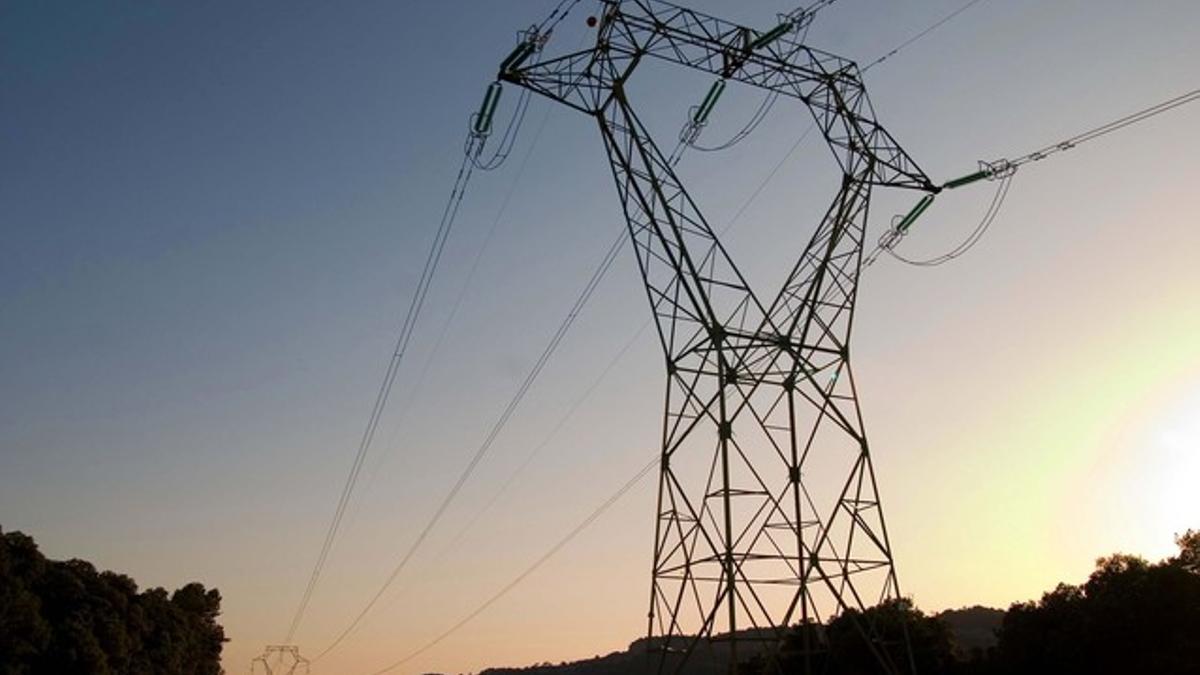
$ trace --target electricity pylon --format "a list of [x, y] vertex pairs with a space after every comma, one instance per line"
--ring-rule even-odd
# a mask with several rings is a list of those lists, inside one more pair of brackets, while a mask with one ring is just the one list
[[[310, 661], [301, 655], [297, 646], [291, 645], [267, 645], [261, 655], [252, 659], [250, 671], [252, 675], [259, 672], [269, 675], [308, 675], [310, 671]], [[270, 667], [273, 660], [278, 671]]]
[[[741, 657], [775, 653], [792, 624], [804, 624], [804, 664], [824, 649], [821, 625], [831, 617], [899, 598], [898, 583], [851, 367], [849, 343], [872, 188], [893, 187], [933, 193], [939, 190], [875, 118], [855, 63], [803, 45], [794, 35], [811, 17], [790, 15], [771, 31], [759, 32], [657, 0], [609, 0], [603, 4], [595, 47], [536, 62], [530, 58], [546, 40], [532, 30], [501, 65], [498, 79], [528, 89], [594, 117], [599, 125], [665, 356], [667, 379], [648, 631], [658, 672], [678, 672], [697, 650], [723, 649], [735, 673]], [[706, 114], [729, 80], [740, 82], [802, 102], [810, 111], [842, 170], [841, 187], [786, 281], [768, 305], [751, 289], [636, 114], [626, 86], [639, 64], [651, 57], [718, 76], [698, 114]], [[866, 620], [853, 618], [881, 673], [911, 671], [907, 644], [898, 658]], [[739, 653], [738, 644], [764, 643]]]

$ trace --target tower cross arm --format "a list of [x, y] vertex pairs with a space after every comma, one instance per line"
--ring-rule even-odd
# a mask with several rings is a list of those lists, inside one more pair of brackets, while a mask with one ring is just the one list
[[[855, 62], [802, 44], [794, 31], [811, 17], [789, 18], [770, 30], [758, 31], [660, 0], [608, 0], [604, 5], [595, 47], [535, 63], [501, 69], [500, 79], [512, 82], [586, 113], [598, 115], [645, 57], [661, 59], [805, 102], [844, 172], [876, 185], [937, 191], [935, 184], [875, 118]], [[865, 166], [871, 169], [864, 175], [861, 169]]]
[[506, 81], [590, 115], [595, 115], [606, 103], [612, 92], [613, 78], [598, 66], [599, 48], [592, 48], [537, 62], [529, 66], [500, 70], [498, 80]]

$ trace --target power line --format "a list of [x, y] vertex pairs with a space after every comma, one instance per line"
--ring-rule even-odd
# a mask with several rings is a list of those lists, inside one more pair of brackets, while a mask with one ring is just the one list
[[[594, 274], [543, 352], [466, 466], [423, 528], [385, 580], [347, 627], [323, 650], [312, 661], [318, 661], [337, 647], [358, 627], [422, 546], [485, 456], [565, 336], [580, 311], [595, 290], [604, 273], [611, 264], [624, 240], [620, 238], [617, 244], [610, 248], [601, 264], [598, 274]], [[510, 122], [496, 153], [480, 167], [475, 160], [480, 148], [471, 137], [466, 147], [466, 156], [471, 159], [472, 165], [487, 170], [494, 168], [508, 156], [514, 141], [516, 133], [513, 129], [514, 122]], [[529, 98], [523, 94], [513, 118], [518, 129], [523, 121]], [[532, 29], [532, 39], [539, 35], [546, 35], [580, 0], [574, 0], [562, 13], [549, 30]], [[501, 214], [507, 206], [516, 186], [515, 180], [501, 207]], [[539, 138], [548, 118], [548, 110], [534, 139]], [[533, 149], [532, 145], [519, 170], [523, 172]], [[456, 312], [465, 292], [464, 286], [464, 293], [460, 293], [452, 313]], [[469, 277], [473, 275], [480, 259], [477, 255]], [[553, 13], [557, 13], [568, 3], [564, 2]], [[491, 229], [499, 219], [499, 213]]]
[[[625, 240], [625, 235], [623, 231], [610, 247], [600, 265], [593, 274], [585, 288], [584, 292], [573, 306], [566, 319], [552, 338], [551, 343], [543, 353], [543, 357], [548, 359], [565, 333], [565, 329], [570, 327], [570, 323], [574, 322], [574, 317], [583, 307], [595, 286], [602, 279]], [[399, 572], [407, 563], [416, 549], [424, 540], [433, 526], [449, 504], [445, 499], [432, 520], [418, 538], [417, 542], [406, 554], [397, 568], [393, 572], [383, 586], [369, 602], [367, 606], [359, 615], [347, 630], [342, 633], [333, 643], [317, 656], [315, 660], [319, 659], [330, 651], [347, 636], [377, 602], [382, 595], [395, 579]], [[720, 234], [724, 234], [729, 231], [766, 186], [775, 176], [782, 167], [791, 157], [815, 127], [814, 123], [810, 123], [793, 144], [785, 155], [772, 169], [747, 200], [737, 211]], [[511, 413], [524, 395], [527, 390], [526, 383], [530, 385], [544, 365], [544, 360], [540, 358], [534, 369], [523, 383], [517, 394], [506, 409], [485, 442], [467, 468], [467, 474], [473, 471], [475, 466], [482, 457], [481, 453], [485, 453], [491, 442], [503, 427]], [[926, 36], [938, 27], [946, 23], [964, 11], [982, 0], [971, 0], [967, 4], [910, 39], [901, 44], [867, 66], [868, 68], [878, 64], [901, 50]], [[671, 153], [671, 163], [673, 164], [677, 162], [682, 153], [682, 146], [688, 144], [681, 138], [675, 152]], [[456, 495], [465, 479], [460, 476], [460, 480], [452, 491], [451, 495]], [[485, 504], [484, 512], [499, 498], [499, 493]], [[817, 4], [818, 9], [832, 3], [832, 0]], [[482, 515], [482, 510], [468, 524], [467, 528]], [[403, 663], [402, 661], [380, 672], [385, 672]], [[515, 476], [515, 474], [506, 481], [505, 486], [511, 483]], [[639, 329], [639, 333], [648, 326], [649, 320]], [[520, 466], [517, 473], [524, 469], [528, 462]], [[467, 620], [482, 611], [485, 607], [480, 609]], [[458, 540], [461, 536], [461, 531], [454, 541]], [[438, 642], [446, 636], [438, 637]], [[489, 601], [486, 605], [490, 605], [492, 601]], [[405, 660], [413, 658], [415, 654]], [[574, 412], [569, 410], [568, 415]], [[426, 649], [434, 645], [430, 644]], [[501, 492], [506, 488], [502, 487]]]
[[[513, 589], [589, 525], [657, 464], [656, 458], [645, 466], [628, 482], [579, 525], [524, 571], [464, 618], [428, 643], [404, 658], [375, 673], [377, 675], [391, 671], [432, 648], [477, 616]], [[1076, 136], [1066, 141], [1035, 152], [1008, 163], [1011, 168], [1074, 147], [1080, 143], [1099, 137], [1189, 102], [1200, 95], [1198, 90]], [[984, 219], [965, 242], [940, 258], [951, 259], [960, 255], [976, 243], [994, 219], [1006, 196], [1012, 175], [1010, 170], [1002, 181]], [[869, 65], [868, 68], [879, 63], [951, 19], [980, 0], [975, 0]], [[765, 185], [803, 140], [803, 135], [763, 183]], [[608, 268], [603, 264], [592, 279], [597, 279]], [[916, 264], [941, 264], [928, 261], [910, 261]], [[751, 197], [751, 201], [764, 186], [760, 187]], [[739, 216], [749, 203], [737, 212]]]
[[623, 235], [610, 246], [601, 262], [557, 329], [530, 371], [450, 490], [443, 498], [434, 513], [384, 582], [350, 624], [323, 650], [312, 661], [317, 661], [334, 649], [357, 627], [388, 589], [428, 537], [488, 452], [568, 332], [571, 326], [598, 286], [600, 281], [613, 263], [625, 240]]
[[[529, 466], [533, 458], [543, 449], [597, 387], [638, 338], [650, 327], [652, 320], [648, 318], [609, 361], [598, 376], [564, 414], [545, 438], [504, 482], [501, 487], [470, 520], [467, 524], [451, 541], [445, 549], [449, 551], [514, 482], [517, 476]], [[740, 219], [745, 212], [798, 149], [812, 129], [811, 125], [797, 139], [781, 159], [776, 164], [734, 214], [726, 225], [721, 231], [721, 235], [727, 234]], [[593, 286], [592, 282], [598, 283], [610, 268], [615, 256], [627, 240], [627, 233], [622, 231], [617, 239], [613, 242], [600, 266], [593, 273], [588, 285]], [[582, 310], [583, 305], [578, 303], [578, 310]]]
[[[719, 234], [727, 234], [740, 219], [745, 212], [793, 155], [816, 126], [811, 122], [787, 151], [734, 214]], [[589, 287], [594, 288], [608, 271], [616, 255], [623, 246], [627, 235], [623, 230], [611, 245], [608, 252], [598, 268], [594, 271], [581, 298], [583, 302], [578, 301], [571, 311], [575, 312], [580, 311], [586, 303], [585, 295], [590, 296]], [[499, 497], [515, 479], [515, 475], [529, 465], [527, 460], [521, 464], [516, 472], [508, 478], [501, 488], [469, 522], [467, 526], [455, 536], [448, 548], [452, 548], [454, 543], [459, 540], [465, 531], [488, 509], [492, 506]], [[904, 47], [918, 40], [980, 0], [974, 0], [926, 30], [890, 51], [889, 54], [894, 54]], [[691, 147], [702, 150], [710, 150], [695, 145], [681, 138], [675, 149], [671, 154], [669, 161], [672, 165], [677, 164], [687, 147]], [[751, 131], [757, 127], [765, 113], [763, 109], [769, 109], [769, 104], [774, 100], [770, 94], [756, 115], [757, 122], [752, 121]], [[807, 10], [811, 15], [822, 9], [832, 4], [837, 0], [823, 0]], [[630, 345], [626, 344], [608, 364], [601, 375], [601, 379], [621, 356]], [[650, 326], [651, 320], [647, 319], [638, 330], [634, 338]], [[555, 429], [562, 425], [575, 410], [571, 409], [556, 425]], [[556, 346], [554, 340], [560, 336], [557, 332], [551, 342], [553, 346], [546, 349], [551, 353]], [[598, 380], [589, 387], [589, 392], [597, 386]], [[569, 329], [569, 321], [565, 319], [564, 323]], [[570, 311], [567, 318], [573, 322]], [[537, 453], [539, 449], [535, 449], [531, 456]], [[727, 146], [739, 141], [732, 141]], [[882, 57], [875, 62], [883, 61]], [[519, 392], [518, 397], [525, 395]], [[541, 369], [536, 364], [535, 369]], [[509, 407], [514, 407], [512, 402]]]
[[[481, 613], [514, 588], [588, 526], [658, 463], [656, 458], [643, 468], [563, 539], [558, 542], [532, 565], [465, 618], [416, 652], [378, 672], [383, 673], [400, 666], [436, 645]], [[799, 147], [815, 126], [810, 125], [798, 138], [733, 216], [721, 233], [727, 233], [738, 221], [752, 203]], [[590, 292], [609, 269], [612, 261], [624, 242], [626, 235], [623, 231], [621, 236], [609, 249], [600, 266], [594, 271], [582, 296], [583, 304], [577, 300], [576, 307], [581, 308]], [[386, 589], [393, 582], [398, 571], [394, 571], [384, 586], [379, 590], [353, 624], [332, 645], [313, 658], [314, 662], [326, 654], [352, 631], [354, 627], [378, 600]], [[528, 459], [509, 478], [504, 485], [448, 546], [447, 551], [460, 539], [462, 535], [499, 497], [502, 492], [514, 481], [517, 474], [529, 465]], [[623, 347], [604, 369], [597, 381], [593, 383], [584, 396], [590, 393], [621, 357], [633, 342], [651, 324], [648, 319], [638, 330], [633, 339]], [[406, 563], [414, 549], [410, 549], [402, 563]], [[566, 415], [571, 415], [581, 400]], [[555, 428], [565, 423], [565, 416]], [[567, 318], [573, 321], [572, 313]]]
[[324, 539], [316, 562], [284, 641], [290, 643], [299, 626], [321, 576], [362, 468], [363, 463], [374, 437], [420, 313], [471, 176], [473, 167], [468, 156], [464, 156], [425, 263], [371, 411], [350, 470], [336, 506], [333, 517]]
[[[440, 328], [432, 349], [423, 364], [414, 385], [414, 392], [410, 396], [390, 435], [385, 447], [392, 447], [407, 413], [411, 408], [417, 392], [428, 377], [434, 362], [446, 340], [450, 328], [462, 305], [479, 269], [483, 257], [489, 246], [525, 172], [549, 120], [551, 109], [547, 107], [527, 150], [491, 223], [480, 247], [476, 252], [470, 268], [454, 302], [446, 318]], [[379, 471], [383, 456], [367, 472], [367, 485], [365, 489], [369, 491], [375, 476]]]
[[460, 629], [514, 589], [581, 533], [636, 485], [653, 469], [658, 465], [659, 459], [656, 455], [652, 460], [643, 466], [640, 470], [586, 517], [583, 521], [556, 542], [553, 546], [518, 575], [480, 605], [453, 625], [418, 649], [401, 659], [371, 674], [381, 675], [401, 666], [429, 650]]
[[869, 266], [876, 261], [882, 252], [886, 252], [894, 258], [907, 264], [924, 267], [938, 266], [960, 257], [976, 245], [994, 221], [1007, 196], [1013, 176], [1020, 167], [1075, 148], [1085, 143], [1102, 137], [1200, 99], [1200, 89], [1196, 89], [1153, 105], [1011, 160], [1003, 159], [990, 162], [980, 162], [980, 169], [974, 173], [947, 183], [944, 187], [952, 189], [985, 179], [1000, 181], [993, 199], [980, 223], [962, 242], [946, 253], [924, 260], [914, 260], [894, 252], [895, 245], [907, 234], [907, 227], [894, 226], [882, 235], [875, 249], [866, 257], [865, 264]]
[[[885, 251], [894, 258], [909, 265], [923, 267], [930, 267], [942, 265], [964, 255], [980, 241], [997, 216], [1007, 196], [1012, 179], [1011, 173], [1001, 179], [991, 202], [981, 221], [965, 240], [946, 253], [930, 258], [922, 260], [917, 260], [905, 257], [895, 252], [894, 247], [888, 246], [882, 246], [877, 249]], [[868, 257], [868, 265], [874, 262], [874, 258]]]
[[[679, 134], [679, 142], [669, 159], [671, 165], [677, 164], [681, 157], [683, 147], [689, 147], [706, 152], [723, 151], [736, 145], [753, 133], [767, 116], [777, 100], [779, 94], [772, 92], [767, 95], [746, 124], [725, 142], [712, 146], [702, 146], [697, 142], [706, 123], [695, 121], [694, 114], [689, 114], [688, 122], [684, 125]], [[967, 3], [907, 39], [861, 68], [859, 73], [864, 73], [883, 62], [900, 53], [904, 49], [925, 37], [983, 0], [969, 0]], [[795, 10], [787, 16], [792, 16], [801, 11], [806, 11], [810, 18], [810, 22], [805, 24], [804, 30], [806, 35], [812, 18], [819, 10], [832, 4], [836, 0], [824, 0], [805, 10]]]
[[726, 141], [714, 146], [703, 146], [698, 143], [699, 135], [703, 126], [694, 126], [689, 119], [689, 123], [680, 131], [680, 141], [687, 146], [703, 152], [714, 152], [726, 150], [736, 145], [753, 133], [766, 117], [778, 99], [778, 95], [775, 91], [767, 94], [748, 122], [737, 132]]
[[1069, 150], [1088, 142], [1141, 122], [1168, 111], [1200, 99], [1200, 89], [1196, 89], [1128, 115], [1014, 159], [989, 163], [989, 167], [993, 173], [1017, 168], [1028, 163], [1042, 160], [1055, 154]]
[[[524, 90], [519, 95], [518, 102], [494, 153], [486, 160], [480, 161], [479, 156], [486, 137], [476, 134], [469, 134], [464, 144], [464, 154], [468, 156], [475, 168], [486, 171], [491, 171], [502, 165], [509, 155], [514, 146], [524, 121], [531, 97], [531, 91]], [[473, 128], [477, 114], [472, 116], [471, 122]]]
[[[564, 414], [543, 441], [526, 458], [484, 505], [452, 539], [438, 559], [448, 554], [483, 515], [494, 505], [532, 461], [582, 405], [633, 344], [652, 323], [647, 319], [633, 335], [609, 361], [598, 376]], [[811, 125], [798, 138], [731, 218], [721, 233], [728, 233], [763, 190], [795, 152], [813, 129]], [[584, 292], [568, 314], [568, 319], [573, 320], [572, 313], [577, 314], [586, 303], [587, 297], [607, 272], [626, 240], [627, 234], [623, 230], [610, 247], [601, 263], [593, 273]], [[551, 346], [546, 347], [551, 353], [557, 345], [552, 338]], [[514, 400], [518, 403], [523, 394], [520, 390]], [[331, 650], [327, 650], [316, 657], [319, 658]], [[516, 406], [511, 400], [510, 407]], [[560, 333], [556, 333], [555, 338], [560, 337]]]
[[[631, 488], [633, 484], [626, 484], [615, 496], [601, 506], [599, 513], [595, 513], [587, 519], [584, 522], [580, 527], [573, 531], [564, 539], [559, 542], [546, 554], [537, 560], [533, 565], [520, 575], [512, 582], [501, 589], [499, 593], [495, 595], [457, 624], [427, 645], [411, 655], [380, 671], [378, 673], [386, 672], [406, 662], [435, 645], [483, 611], [492, 604], [509, 591], [535, 570], [562, 547], [594, 520], [601, 513], [610, 506], [618, 498]], [[990, 218], [985, 218], [985, 223], [981, 228], [977, 228], [977, 232], [985, 231], [990, 222], [1003, 200], [1003, 196], [1007, 191], [1007, 182], [1005, 182], [993, 201], [993, 206], [989, 208]], [[639, 479], [655, 465], [653, 461], [642, 470], [638, 476], [635, 476], [634, 482]], [[1091, 137], [1093, 138], [1115, 130], [1115, 128]], [[1043, 157], [1032, 157], [1027, 161], [1034, 161]], [[968, 6], [972, 5], [981, 0], [973, 0]], [[953, 15], [940, 22], [944, 23], [954, 16]], [[1085, 138], [1081, 140], [1090, 140], [1090, 138]], [[890, 54], [883, 56], [886, 59]], [[907, 43], [909, 45], [915, 38]], [[1005, 178], [1011, 178], [1011, 174]], [[1058, 148], [1062, 150], [1068, 148]], [[879, 63], [883, 60], [881, 57]], [[1129, 125], [1134, 122], [1128, 122]]]
[[904, 49], [955, 18], [983, 0], [971, 0], [964, 5], [919, 32], [861, 68], [861, 72], [865, 73], [872, 68], [894, 56]]
[[[524, 121], [530, 98], [527, 90], [521, 96], [496, 150], [488, 160], [482, 162], [479, 157], [486, 141], [486, 133], [469, 133], [464, 150], [464, 156], [411, 303], [405, 317], [398, 339], [377, 394], [363, 434], [315, 564], [297, 610], [287, 632], [285, 642], [290, 642], [299, 626], [326, 564], [361, 472], [363, 464], [373, 441], [420, 314], [446, 243], [474, 169], [490, 171], [502, 165], [512, 150]], [[511, 190], [491, 227], [485, 246], [512, 194]], [[470, 272], [472, 277], [479, 262], [478, 255]], [[455, 304], [455, 312], [463, 297], [461, 292]], [[538, 131], [539, 137], [545, 124], [545, 117]], [[473, 116], [470, 127], [477, 128]], [[524, 162], [517, 178], [524, 169]]]
[[[520, 574], [506, 584], [494, 595], [481, 604], [448, 629], [405, 657], [385, 668], [376, 671], [371, 675], [382, 675], [398, 668], [436, 646], [473, 620], [514, 589], [561, 550], [582, 532], [631, 489], [653, 468], [658, 465], [659, 457], [655, 456], [616, 491], [572, 530], [550, 548]], [[783, 157], [772, 169], [731, 218], [721, 233], [728, 233], [767, 185], [800, 147], [815, 125], [809, 125]], [[611, 370], [613, 364], [630, 346], [626, 345], [606, 367], [601, 378]], [[598, 274], [602, 276], [607, 268], [602, 264], [593, 274], [593, 280]], [[640, 335], [650, 325], [648, 320], [642, 324], [635, 336]], [[496, 498], [487, 503], [490, 507]], [[595, 388], [597, 381], [589, 390]]]
[[549, 35], [582, 0], [562, 0], [543, 21], [537, 25], [537, 31], [541, 34]]
[[645, 321], [610, 360], [584, 392], [577, 397], [539, 444], [533, 448], [530, 452], [487, 501], [458, 532], [443, 549], [437, 560], [444, 560], [486, 512], [490, 510], [516, 481], [519, 476], [531, 465], [533, 461], [551, 442], [592, 395], [613, 369], [644, 333], [650, 323]]

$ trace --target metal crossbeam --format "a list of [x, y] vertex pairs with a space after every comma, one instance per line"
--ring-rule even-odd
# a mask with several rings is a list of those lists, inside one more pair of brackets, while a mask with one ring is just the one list
[[856, 65], [852, 61], [803, 45], [788, 33], [759, 48], [750, 47], [756, 31], [659, 0], [629, 0], [605, 3], [595, 47], [526, 66], [500, 71], [499, 79], [516, 83], [584, 112], [595, 114], [604, 108], [643, 57], [653, 57], [801, 100], [807, 105], [845, 173], [850, 173], [854, 156], [869, 156], [874, 166], [865, 180], [876, 185], [936, 191], [936, 187], [884, 128], [876, 122]]

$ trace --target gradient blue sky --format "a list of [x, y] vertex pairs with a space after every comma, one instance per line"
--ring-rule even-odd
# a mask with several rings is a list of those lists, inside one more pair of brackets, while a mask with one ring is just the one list
[[[548, 13], [550, 2], [413, 2], [184, 4], [0, 3], [0, 526], [32, 533], [51, 557], [84, 557], [153, 585], [176, 586], [196, 578], [224, 592], [228, 670], [239, 672], [262, 645], [282, 638], [311, 566], [460, 158], [466, 119], [518, 30]], [[1121, 549], [1157, 557], [1171, 550], [1171, 533], [1200, 525], [1200, 501], [1193, 489], [1200, 451], [1200, 227], [1200, 110], [1192, 106], [1021, 171], [993, 231], [967, 258], [931, 271], [884, 261], [867, 274], [854, 341], [857, 374], [904, 589], [929, 610], [980, 602], [1001, 605], [1085, 574], [1095, 556]], [[622, 224], [600, 142], [588, 119], [536, 100], [513, 158], [472, 184], [346, 527], [298, 640], [311, 655], [343, 627], [395, 563], [508, 400]], [[977, 160], [1016, 155], [1198, 86], [1200, 5], [1190, 0], [987, 0], [866, 76], [879, 118], [935, 179], [969, 172]], [[530, 562], [653, 454], [663, 382], [657, 343], [645, 332], [507, 494], [442, 562], [434, 558], [594, 380], [648, 315], [629, 251], [624, 254], [434, 539], [366, 626], [316, 672], [363, 673], [397, 659], [459, 618]], [[648, 480], [533, 578], [462, 632], [398, 672], [447, 671], [581, 657], [621, 647], [640, 633], [645, 609], [653, 507]], [[750, 207], [727, 241], [753, 283], [778, 284], [836, 185], [828, 152], [811, 138]], [[689, 155], [682, 172], [713, 224], [724, 225], [807, 125], [807, 112], [778, 105], [756, 135], [722, 157]], [[812, 45], [867, 62], [962, 4], [843, 0], [822, 13], [809, 35]], [[703, 76], [647, 66], [632, 92], [652, 128], [667, 140], [708, 84]], [[943, 252], [974, 227], [991, 194], [985, 186], [940, 198], [904, 246], [914, 256]], [[735, 131], [761, 99], [732, 86], [716, 112], [708, 141]], [[771, 25], [784, 2], [703, 3], [696, 7], [753, 26]], [[584, 36], [585, 1], [547, 48], [555, 54], [575, 47]], [[883, 195], [875, 208], [877, 232], [910, 196]]]

